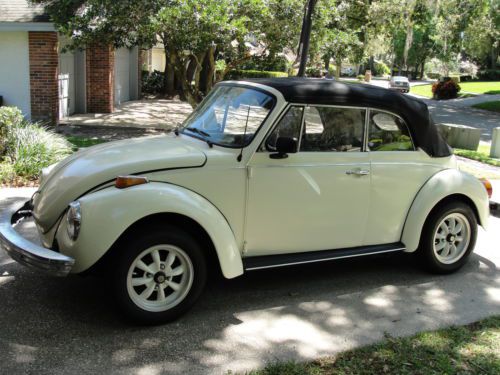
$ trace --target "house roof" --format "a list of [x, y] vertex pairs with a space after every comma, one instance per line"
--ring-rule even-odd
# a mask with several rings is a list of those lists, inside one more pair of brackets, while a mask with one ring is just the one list
[[27, 0], [0, 0], [0, 22], [11, 22], [24, 23], [41, 22], [45, 23], [50, 21], [48, 14], [46, 14], [43, 5], [33, 4]]
[[440, 135], [429, 113], [427, 105], [422, 101], [395, 91], [369, 85], [343, 83], [336, 81], [322, 79], [296, 78], [272, 78], [250, 79], [244, 81], [261, 84], [278, 90], [289, 103], [356, 106], [375, 108], [392, 112], [404, 119], [408, 126], [416, 146], [421, 148], [433, 157], [442, 157], [451, 155], [451, 149]]

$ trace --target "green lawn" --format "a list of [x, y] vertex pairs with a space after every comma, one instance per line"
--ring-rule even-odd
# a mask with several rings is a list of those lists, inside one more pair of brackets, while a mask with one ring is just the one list
[[96, 138], [90, 138], [82, 137], [70, 136], [66, 139], [72, 144], [73, 144], [76, 149], [81, 148], [89, 147], [95, 145], [107, 142], [107, 140], [100, 139]]
[[322, 358], [310, 363], [272, 363], [263, 369], [250, 372], [251, 375], [279, 375], [362, 374], [383, 374], [394, 375], [399, 374], [500, 374], [500, 317], [494, 317], [467, 326], [453, 327], [433, 332], [421, 333], [411, 337], [396, 339], [388, 336], [382, 343], [342, 353], [335, 357]]
[[493, 81], [489, 82], [464, 82], [460, 84], [462, 91], [464, 91], [479, 94], [500, 94], [500, 81]]
[[478, 161], [488, 164], [500, 167], [500, 159], [490, 158], [490, 145], [486, 144], [480, 144], [477, 151], [468, 150], [464, 149], [454, 149], [454, 153], [457, 155]]
[[492, 101], [490, 102], [486, 102], [477, 104], [472, 106], [472, 107], [486, 110], [496, 112], [500, 112], [500, 101]]
[[[460, 83], [461, 89], [461, 93], [459, 94], [461, 97], [465, 96], [464, 92], [476, 94], [500, 94], [500, 81], [493, 81], [489, 82], [466, 82]], [[419, 95], [430, 98], [432, 97], [432, 90], [431, 92], [432, 84], [426, 85], [420, 85], [411, 87], [411, 93]]]

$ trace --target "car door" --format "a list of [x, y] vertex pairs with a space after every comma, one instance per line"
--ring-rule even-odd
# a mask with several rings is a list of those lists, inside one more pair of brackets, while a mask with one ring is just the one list
[[[362, 108], [347, 108], [327, 106], [290, 106], [249, 162], [248, 167], [248, 195], [245, 231], [245, 255], [250, 256], [354, 247], [362, 244], [365, 232], [369, 206], [370, 174], [369, 154], [363, 150], [366, 110]], [[287, 158], [277, 159], [270, 158], [278, 137], [297, 137], [299, 145], [297, 153], [289, 153]]]
[[443, 168], [442, 162], [434, 160], [423, 151], [415, 148], [408, 128], [404, 120], [396, 115], [382, 110], [370, 109], [368, 118], [367, 152], [370, 156], [371, 166], [371, 189], [369, 221], [365, 238], [365, 245], [375, 245], [399, 242], [408, 212], [417, 193], [429, 178]]

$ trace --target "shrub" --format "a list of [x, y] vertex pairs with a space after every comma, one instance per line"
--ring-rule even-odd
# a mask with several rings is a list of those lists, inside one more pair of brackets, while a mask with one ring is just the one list
[[247, 70], [268, 71], [287, 72], [290, 65], [288, 61], [284, 56], [280, 55], [274, 55], [274, 57], [268, 56], [253, 56], [248, 60], [241, 65], [240, 70]]
[[365, 77], [366, 76], [361, 74], [357, 76], [357, 79], [360, 81], [364, 81]]
[[384, 63], [382, 62], [375, 62], [374, 67], [374, 75], [377, 76], [382, 76], [390, 74], [391, 72], [390, 68]]
[[28, 179], [36, 179], [39, 175], [41, 169], [59, 161], [71, 153], [71, 146], [67, 140], [62, 136], [38, 124], [29, 122], [23, 119], [21, 112], [17, 108], [7, 107], [0, 107], [0, 128], [6, 129], [6, 135], [3, 139], [4, 145], [3, 159], [0, 165], [0, 183], [7, 183], [13, 180], [17, 176], [21, 176]]
[[441, 78], [441, 74], [439, 73], [432, 72], [428, 72], [427, 74], [426, 72], [426, 76], [431, 79], [439, 79]]
[[289, 75], [284, 72], [265, 71], [249, 70], [231, 70], [225, 75], [224, 80], [234, 80], [248, 78], [267, 78], [286, 77]]
[[57, 162], [71, 153], [71, 146], [64, 137], [37, 124], [26, 123], [24, 126], [13, 127], [9, 135], [9, 140], [8, 151], [14, 171], [17, 175], [29, 178], [37, 178], [41, 169]]
[[308, 77], [321, 78], [322, 76], [322, 70], [316, 67], [309, 67], [307, 68], [306, 69], [306, 76]]
[[500, 80], [500, 69], [485, 69], [487, 70], [483, 70], [478, 73], [478, 78], [481, 80], [496, 81]]
[[0, 160], [5, 155], [7, 146], [9, 129], [13, 127], [18, 126], [22, 124], [24, 120], [22, 113], [17, 107], [1, 107], [0, 110]]
[[435, 99], [450, 99], [458, 97], [458, 92], [461, 90], [460, 85], [450, 78], [449, 80], [446, 80], [437, 82], [432, 85], [432, 91]]
[[141, 89], [144, 93], [155, 94], [161, 93], [163, 89], [164, 77], [164, 73], [157, 70], [150, 72], [146, 71], [142, 71], [142, 78]]

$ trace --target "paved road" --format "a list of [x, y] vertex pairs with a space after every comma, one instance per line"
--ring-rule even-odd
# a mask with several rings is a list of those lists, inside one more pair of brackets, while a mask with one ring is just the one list
[[[243, 371], [277, 360], [306, 360], [382, 340], [385, 332], [395, 336], [409, 335], [418, 331], [468, 323], [500, 312], [500, 263], [499, 244], [500, 219], [493, 217], [488, 231], [481, 230], [476, 253], [461, 272], [446, 277], [429, 275], [417, 269], [411, 256], [388, 256], [250, 273], [235, 280], [212, 279], [201, 300], [190, 313], [175, 323], [158, 327], [136, 327], [128, 325], [115, 312], [105, 283], [98, 278], [73, 276], [65, 279], [55, 279], [37, 274], [13, 262], [0, 249], [0, 372], [7, 374], [34, 373], [38, 374], [111, 373], [138, 374], [187, 373], [193, 374], [210, 373], [219, 374], [228, 370]], [[29, 196], [30, 190], [3, 190], [0, 210]], [[26, 236], [34, 236], [32, 224], [28, 223], [22, 229]]]

